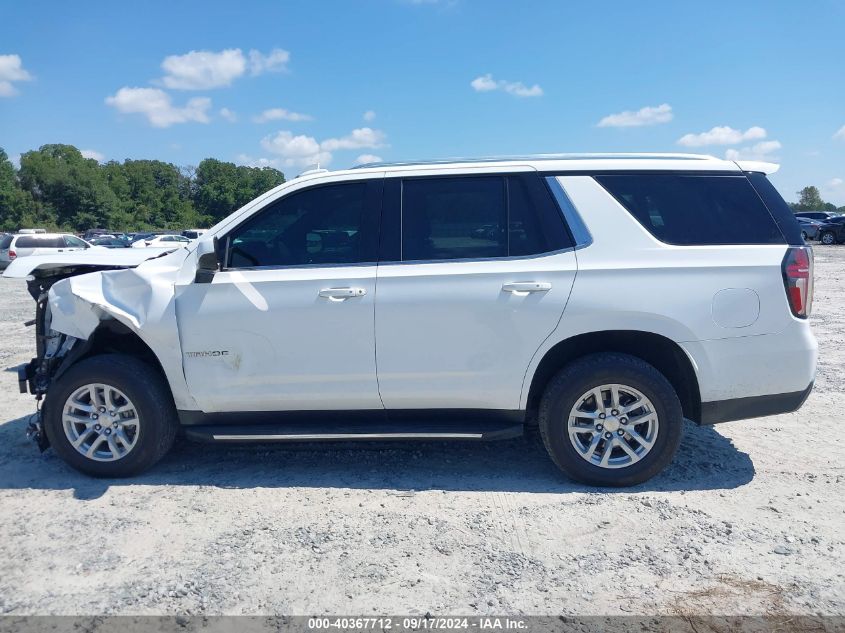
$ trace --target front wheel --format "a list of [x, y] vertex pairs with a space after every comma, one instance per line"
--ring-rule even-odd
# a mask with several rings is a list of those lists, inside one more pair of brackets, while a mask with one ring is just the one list
[[568, 476], [583, 483], [600, 486], [629, 486], [644, 482], [663, 470], [672, 460], [681, 439], [683, 418], [680, 402], [671, 384], [657, 369], [640, 359], [626, 354], [602, 353], [587, 356], [570, 363], [555, 376], [544, 391], [539, 414], [539, 428], [545, 446], [555, 464]]
[[831, 232], [824, 232], [821, 237], [820, 240], [823, 244], [828, 245], [832, 245], [836, 243], [835, 235]]
[[131, 357], [118, 354], [108, 354], [88, 358], [71, 367], [52, 384], [43, 409], [43, 423], [47, 438], [60, 457], [77, 470], [96, 477], [125, 477], [139, 474], [149, 468], [165, 455], [173, 444], [178, 426], [173, 399], [166, 382], [158, 372], [147, 364]]

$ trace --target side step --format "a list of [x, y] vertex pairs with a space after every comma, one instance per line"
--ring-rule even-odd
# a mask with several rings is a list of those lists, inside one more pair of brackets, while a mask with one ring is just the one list
[[188, 439], [205, 442], [226, 443], [257, 442], [374, 441], [397, 440], [404, 441], [427, 440], [460, 440], [483, 441], [510, 439], [521, 436], [524, 430], [523, 424], [515, 424], [509, 421], [472, 421], [462, 423], [455, 422], [441, 423], [422, 423], [418, 422], [401, 424], [376, 423], [326, 424], [313, 423], [307, 424], [293, 423], [247, 425], [200, 425], [184, 426], [183, 431]]

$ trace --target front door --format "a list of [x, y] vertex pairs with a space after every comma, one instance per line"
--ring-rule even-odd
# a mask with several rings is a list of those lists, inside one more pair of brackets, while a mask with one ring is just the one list
[[226, 249], [225, 269], [215, 274], [210, 283], [192, 283], [177, 291], [176, 308], [187, 383], [201, 409], [206, 412], [383, 409], [377, 387], [375, 362], [374, 313], [378, 219], [381, 195], [381, 180], [362, 180], [339, 184], [325, 184], [297, 190], [274, 201], [219, 239]]

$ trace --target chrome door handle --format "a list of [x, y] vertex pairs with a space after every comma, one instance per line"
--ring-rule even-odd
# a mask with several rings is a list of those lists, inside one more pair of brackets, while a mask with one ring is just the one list
[[515, 294], [525, 294], [535, 292], [545, 292], [551, 290], [552, 286], [551, 283], [545, 282], [513, 282], [503, 284], [502, 291], [511, 292]]
[[321, 289], [318, 293], [320, 297], [327, 298], [331, 301], [343, 301], [349, 298], [364, 296], [367, 292], [365, 288], [357, 287], [344, 287], [342, 288], [327, 288]]

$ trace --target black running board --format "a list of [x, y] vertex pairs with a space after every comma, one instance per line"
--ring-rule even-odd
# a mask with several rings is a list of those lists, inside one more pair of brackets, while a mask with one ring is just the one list
[[489, 422], [471, 421], [463, 424], [456, 423], [372, 424], [276, 424], [244, 425], [196, 425], [183, 427], [183, 432], [188, 439], [205, 442], [226, 443], [260, 442], [372, 441], [449, 441], [453, 440], [476, 441], [485, 441], [511, 439], [523, 435], [524, 425], [494, 421]]

